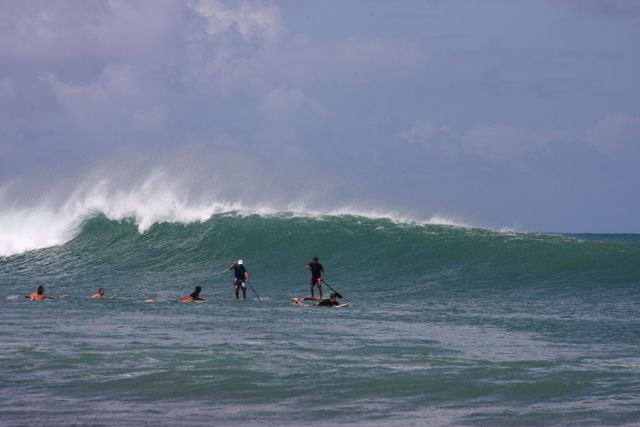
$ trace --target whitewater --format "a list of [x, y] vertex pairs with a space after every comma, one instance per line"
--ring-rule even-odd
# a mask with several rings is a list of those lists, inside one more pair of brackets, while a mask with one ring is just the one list
[[[0, 422], [4, 425], [297, 425], [305, 423], [316, 425], [635, 425], [640, 421], [640, 235], [576, 235], [500, 232], [469, 226], [438, 224], [438, 217], [421, 221], [372, 212], [360, 215], [347, 211], [305, 213], [303, 209], [287, 209], [288, 213], [236, 204], [208, 204], [192, 210], [176, 196], [140, 198], [141, 192], [115, 194], [103, 186], [101, 192], [79, 193], [49, 212], [2, 210], [4, 256], [0, 257]], [[291, 306], [288, 297], [308, 295], [308, 273], [304, 267], [316, 255], [326, 268], [326, 279], [353, 307], [329, 309]], [[250, 293], [247, 302], [234, 300], [230, 261], [244, 259], [261, 302]], [[41, 284], [51, 296], [70, 295], [62, 300], [34, 303], [23, 298]], [[176, 299], [187, 294], [200, 285], [207, 303], [181, 304]], [[96, 301], [88, 297], [102, 286], [112, 298]], [[144, 304], [146, 297], [158, 299], [157, 304]], [[22, 229], [6, 226], [23, 222]], [[48, 226], [52, 234], [40, 235]]]
[[99, 176], [94, 179], [85, 179], [71, 191], [52, 191], [26, 204], [15, 201], [15, 193], [9, 184], [0, 188], [0, 205], [4, 207], [0, 212], [0, 256], [8, 256], [31, 250], [64, 244], [79, 233], [85, 221], [97, 215], [103, 215], [115, 221], [132, 220], [141, 234], [147, 231], [152, 225], [160, 223], [181, 223], [186, 224], [205, 221], [215, 215], [230, 214], [243, 216], [254, 215], [276, 215], [313, 217], [351, 215], [369, 218], [385, 218], [402, 223], [457, 225], [463, 226], [463, 223], [440, 215], [425, 217], [390, 209], [372, 209], [350, 204], [317, 203], [318, 194], [291, 197], [285, 201], [268, 197], [257, 198], [252, 194], [244, 200], [214, 191], [201, 182], [195, 183], [162, 170], [152, 170], [123, 187], [121, 180]]

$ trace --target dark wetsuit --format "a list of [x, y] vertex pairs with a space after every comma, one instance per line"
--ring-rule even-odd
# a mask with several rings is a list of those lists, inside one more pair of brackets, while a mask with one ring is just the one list
[[245, 274], [247, 271], [244, 266], [245, 265], [235, 265], [233, 269], [234, 270], [235, 282], [235, 286], [244, 288], [246, 287], [245, 282]]
[[308, 264], [308, 266], [311, 270], [312, 274], [312, 279], [311, 277], [310, 285], [316, 285], [321, 286], [320, 278], [321, 278], [323, 270], [323, 266], [319, 263], [315, 264], [313, 262]]
[[332, 301], [329, 299], [324, 299], [318, 303], [318, 306], [325, 306], [329, 307], [332, 306], [336, 306], [340, 304], [336, 299], [336, 301]]

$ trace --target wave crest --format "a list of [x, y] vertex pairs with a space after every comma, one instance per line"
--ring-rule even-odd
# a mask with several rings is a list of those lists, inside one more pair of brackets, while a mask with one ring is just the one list
[[314, 217], [339, 216], [354, 216], [375, 219], [387, 219], [397, 223], [418, 224], [434, 224], [469, 227], [467, 225], [439, 215], [423, 218], [418, 218], [409, 214], [379, 209], [364, 209], [352, 206], [330, 207], [319, 207], [306, 197], [286, 203], [280, 202], [246, 202], [241, 199], [229, 201], [213, 190], [206, 194], [188, 191], [182, 183], [163, 173], [154, 173], [136, 185], [124, 189], [108, 179], [101, 179], [93, 185], [81, 185], [65, 200], [57, 203], [51, 198], [41, 200], [35, 207], [18, 207], [0, 212], [0, 256], [9, 256], [37, 249], [64, 244], [80, 232], [83, 222], [100, 214], [114, 221], [132, 220], [137, 226], [139, 232], [144, 233], [156, 223], [184, 223], [203, 222], [218, 214], [232, 214], [240, 216], [258, 215], [262, 216], [279, 215]]

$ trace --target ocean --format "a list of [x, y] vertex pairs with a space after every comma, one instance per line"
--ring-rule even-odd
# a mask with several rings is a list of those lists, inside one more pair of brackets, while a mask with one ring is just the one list
[[[498, 426], [523, 425], [640, 425], [640, 235], [573, 235], [494, 231], [471, 227], [404, 222], [382, 217], [349, 215], [248, 215], [231, 212], [215, 214], [203, 221], [156, 222], [141, 230], [135, 219], [114, 220], [100, 213], [87, 218], [63, 242], [26, 251], [6, 251], [0, 260], [0, 424], [4, 426], [41, 425], [193, 426], [200, 425], [467, 425]], [[353, 305], [342, 309], [292, 306], [288, 297], [308, 295], [309, 272], [304, 267], [316, 255], [325, 268], [327, 282]], [[230, 262], [243, 258], [257, 296], [249, 290], [247, 301], [235, 300]], [[69, 297], [43, 302], [30, 302], [24, 298], [42, 283], [48, 295]], [[192, 292], [195, 286], [202, 286], [203, 303], [178, 303], [177, 299]], [[104, 286], [107, 298], [92, 301], [89, 297]]]

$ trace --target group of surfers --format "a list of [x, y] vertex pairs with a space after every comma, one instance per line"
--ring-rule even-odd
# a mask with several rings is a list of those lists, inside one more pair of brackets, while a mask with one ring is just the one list
[[[317, 301], [314, 305], [318, 307], [326, 307], [335, 306], [340, 307], [350, 305], [348, 304], [342, 304], [337, 300], [341, 297], [338, 293], [333, 292], [328, 299], [323, 299], [323, 294], [322, 285], [324, 282], [324, 268], [319, 262], [317, 257], [314, 257], [312, 261], [304, 267], [311, 272], [310, 290], [311, 296], [303, 298], [295, 297], [289, 298], [292, 303], [298, 306], [307, 306], [305, 300]], [[249, 279], [249, 274], [242, 259], [238, 259], [229, 266], [228, 271], [234, 270], [234, 284], [235, 298], [239, 299], [240, 291], [242, 291], [243, 299], [246, 299], [247, 285], [251, 286]], [[179, 298], [179, 302], [185, 302], [208, 301], [200, 295], [202, 289], [200, 286], [196, 286], [194, 291], [190, 295]], [[45, 288], [41, 284], [35, 292], [31, 293], [28, 297], [31, 301], [36, 301], [51, 300], [55, 298], [44, 294]], [[90, 299], [100, 299], [104, 297], [106, 292], [104, 288], [100, 288], [97, 292], [92, 295]], [[154, 297], [143, 301], [149, 303], [153, 303], [158, 302]], [[314, 291], [316, 287], [319, 292], [320, 298], [316, 300]], [[66, 295], [59, 297], [61, 298], [66, 297]]]

